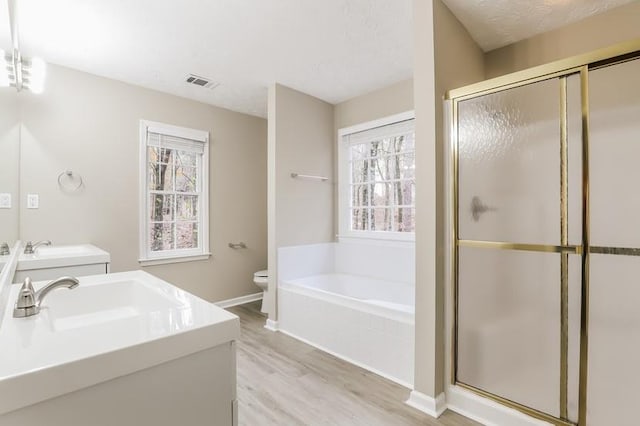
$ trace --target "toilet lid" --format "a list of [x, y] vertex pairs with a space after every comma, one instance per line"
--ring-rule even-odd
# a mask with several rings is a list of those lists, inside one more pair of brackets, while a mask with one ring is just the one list
[[253, 275], [256, 277], [268, 277], [268, 271], [266, 270], [262, 270], [257, 272]]

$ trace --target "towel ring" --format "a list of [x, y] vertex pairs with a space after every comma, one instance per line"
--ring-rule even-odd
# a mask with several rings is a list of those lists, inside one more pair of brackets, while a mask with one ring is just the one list
[[[72, 170], [66, 170], [58, 175], [58, 184], [61, 189], [66, 190], [70, 192], [74, 192], [80, 189], [83, 185], [83, 181], [82, 177], [78, 174], [74, 174]], [[63, 183], [63, 177], [67, 175], [67, 180], [73, 182], [71, 181], [77, 180], [78, 182], [76, 186], [70, 187]]]

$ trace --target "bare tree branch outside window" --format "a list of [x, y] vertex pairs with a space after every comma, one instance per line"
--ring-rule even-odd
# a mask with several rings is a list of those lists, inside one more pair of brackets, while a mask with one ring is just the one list
[[415, 158], [414, 133], [409, 133], [370, 141], [366, 143], [357, 144], [350, 146], [351, 172], [351, 229], [358, 231], [376, 231], [413, 232], [415, 227]]
[[148, 147], [149, 163], [148, 162], [150, 201], [150, 234], [149, 243], [151, 252], [198, 248], [198, 211], [199, 195], [197, 185], [198, 174], [197, 165], [198, 159], [196, 154], [190, 152], [173, 149], [154, 147]]

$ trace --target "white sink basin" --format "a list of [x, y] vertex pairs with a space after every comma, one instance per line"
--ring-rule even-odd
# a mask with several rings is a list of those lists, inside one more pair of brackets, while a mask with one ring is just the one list
[[86, 283], [72, 290], [59, 289], [48, 294], [43, 303], [41, 309], [47, 316], [54, 330], [61, 330], [84, 327], [148, 315], [154, 312], [167, 312], [171, 310], [188, 309], [189, 305], [165, 294], [161, 290], [146, 286], [140, 281], [129, 279], [109, 283], [109, 285], [90, 285]]
[[[13, 284], [0, 332], [0, 410], [0, 414], [147, 368], [236, 339], [239, 335], [239, 323], [237, 317], [150, 274], [140, 271], [81, 277], [79, 286], [74, 289], [60, 288], [54, 290], [45, 297], [39, 314], [25, 318], [13, 318], [13, 308], [20, 286]], [[42, 287], [45, 282], [33, 283], [36, 290]]]
[[27, 254], [21, 253], [18, 259], [17, 271], [21, 271], [37, 269], [52, 268], [103, 263], [110, 263], [110, 257], [109, 253], [91, 244], [80, 244], [76, 245], [44, 246], [36, 247], [34, 254]]

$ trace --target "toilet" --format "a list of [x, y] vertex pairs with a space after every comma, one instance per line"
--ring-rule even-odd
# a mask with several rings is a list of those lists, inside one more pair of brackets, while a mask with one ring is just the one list
[[267, 296], [268, 290], [268, 270], [262, 270], [254, 273], [254, 283], [263, 290], [263, 295], [261, 308], [261, 312], [266, 313], [265, 306], [265, 300]]

